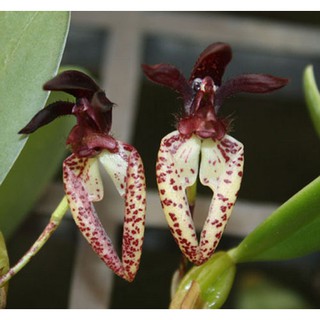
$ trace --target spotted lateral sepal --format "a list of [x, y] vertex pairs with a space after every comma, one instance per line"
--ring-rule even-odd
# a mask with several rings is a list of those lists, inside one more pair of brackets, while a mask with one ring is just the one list
[[[241, 182], [243, 167], [243, 145], [233, 138], [227, 135], [220, 141], [209, 138], [201, 139], [194, 134], [189, 138], [181, 136], [177, 130], [162, 138], [156, 166], [158, 187], [162, 206], [171, 231], [183, 254], [192, 262], [197, 265], [204, 263], [213, 253], [218, 244], [234, 205]], [[198, 174], [200, 166], [200, 182], [204, 185], [210, 187], [213, 192], [213, 196], [205, 223], [199, 241], [198, 240], [186, 193], [186, 189], [196, 183]], [[201, 162], [199, 166], [200, 155], [201, 153]]]

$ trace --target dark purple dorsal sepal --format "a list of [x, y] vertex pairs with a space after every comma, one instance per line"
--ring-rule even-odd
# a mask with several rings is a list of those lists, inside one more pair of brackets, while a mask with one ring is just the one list
[[198, 78], [202, 79], [207, 76], [210, 76], [214, 82], [215, 86], [220, 86], [223, 75], [226, 67], [231, 60], [232, 56], [232, 52], [230, 46], [224, 43], [217, 42], [219, 43], [214, 43], [208, 46], [200, 55], [192, 70], [192, 72], [189, 80], [191, 83], [194, 79]]
[[43, 87], [44, 90], [59, 91], [63, 91], [72, 95], [77, 98], [82, 98], [84, 97], [90, 100], [95, 92], [101, 91], [100, 87], [90, 77], [83, 73], [79, 71], [73, 70], [69, 70], [59, 74], [52, 79], [45, 83]]

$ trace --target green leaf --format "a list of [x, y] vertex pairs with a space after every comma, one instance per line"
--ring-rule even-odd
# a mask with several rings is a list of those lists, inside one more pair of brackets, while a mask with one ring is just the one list
[[312, 120], [315, 128], [320, 138], [320, 95], [315, 79], [313, 69], [314, 68], [310, 65], [305, 68], [304, 72], [303, 77], [304, 92], [306, 101], [309, 111]]
[[[0, 228], [3, 232], [6, 238], [10, 237], [20, 223], [22, 222], [26, 215], [32, 208], [37, 199], [43, 194], [48, 183], [61, 166], [66, 153], [65, 137], [66, 138], [75, 121], [74, 117], [61, 117], [48, 125], [41, 128], [31, 135], [26, 144], [0, 188]], [[56, 93], [52, 96], [59, 97]], [[60, 99], [50, 98], [55, 101]]]
[[241, 242], [238, 247], [228, 252], [236, 262], [241, 262], [265, 260], [281, 260], [295, 258], [309, 254], [320, 250], [320, 176], [304, 188], [281, 206]]
[[0, 110], [1, 114], [0, 121], [0, 184], [2, 183], [28, 139], [22, 137], [16, 134], [36, 112], [45, 105], [48, 93], [42, 90], [42, 85], [56, 74], [63, 52], [69, 25], [69, 13], [65, 12], [0, 12], [0, 28], [1, 32], [0, 43]]
[[257, 270], [249, 270], [251, 271], [242, 272], [237, 279], [237, 285], [233, 293], [233, 299], [236, 309], [295, 309], [312, 308], [312, 305], [310, 304], [302, 290], [297, 290], [280, 281]]
[[[62, 162], [67, 152], [65, 142], [65, 140], [75, 123], [75, 117], [72, 116], [68, 117], [61, 117], [31, 134], [26, 144], [0, 188], [0, 228], [6, 238], [9, 238], [33, 207], [39, 197], [43, 194], [48, 183], [62, 166]], [[74, 97], [63, 92], [51, 92], [47, 104], [57, 101], [75, 101]], [[81, 71], [88, 74], [86, 70], [73, 66], [66, 66], [60, 68], [59, 72], [72, 69]]]
[[[8, 256], [4, 239], [2, 234], [0, 231], [0, 276], [6, 273], [9, 269], [9, 260]], [[7, 284], [2, 287], [0, 287], [0, 309], [5, 308], [6, 304], [7, 296], [8, 284]]]
[[184, 277], [179, 285], [170, 305], [170, 309], [185, 308], [205, 308], [216, 309], [221, 307], [227, 298], [231, 289], [233, 283], [236, 270], [234, 262], [226, 252], [218, 252], [211, 257], [207, 262], [200, 266], [193, 267]]

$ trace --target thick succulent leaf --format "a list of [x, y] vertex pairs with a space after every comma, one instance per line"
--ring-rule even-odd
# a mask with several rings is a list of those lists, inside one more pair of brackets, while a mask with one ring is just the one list
[[0, 147], [1, 151], [0, 158], [0, 184], [2, 183], [28, 139], [22, 139], [17, 133], [45, 103], [49, 94], [41, 90], [42, 84], [55, 74], [59, 65], [65, 43], [69, 25], [69, 13], [65, 12], [0, 12], [1, 45], [0, 58], [0, 95], [1, 99], [0, 110], [1, 114], [0, 121]]
[[[99, 161], [95, 158], [79, 158], [74, 155], [72, 155], [63, 162], [63, 177], [66, 195], [72, 215], [79, 229], [92, 248], [105, 263], [109, 267], [118, 275], [122, 277], [124, 274], [124, 270], [110, 239], [106, 233], [92, 203], [92, 199], [100, 199], [101, 193], [103, 187], [101, 183], [100, 173], [96, 169]], [[94, 165], [94, 169], [89, 168]]]
[[269, 217], [243, 240], [236, 248], [231, 250], [230, 253], [235, 261], [240, 262], [267, 260], [279, 260], [295, 258], [320, 250], [320, 178], [317, 178], [281, 206]]
[[[61, 117], [53, 122], [30, 135], [25, 146], [4, 181], [0, 187], [0, 225], [6, 238], [10, 237], [19, 224], [21, 223], [26, 215], [32, 208], [34, 204], [44, 191], [46, 186], [60, 167], [65, 156], [66, 150], [64, 140], [75, 123], [74, 117]], [[63, 92], [51, 92], [47, 101], [47, 105], [53, 104], [57, 101], [62, 101], [67, 100], [72, 101], [73, 97]], [[19, 200], [18, 202], [16, 196], [19, 193]]]
[[205, 261], [211, 256], [218, 244], [234, 206], [242, 179], [244, 158], [243, 153], [243, 145], [235, 139], [227, 135], [220, 141], [215, 141], [211, 139], [206, 139], [202, 142], [201, 151], [200, 182], [204, 185], [210, 187], [213, 192], [213, 197], [209, 208], [209, 212], [201, 233], [200, 244], [200, 253], [201, 255], [199, 259], [202, 264]]
[[[9, 260], [7, 252], [4, 238], [1, 232], [0, 233], [0, 277], [9, 271]], [[0, 309], [5, 308], [7, 299], [7, 296], [8, 284], [5, 285], [1, 287], [0, 288]]]
[[166, 86], [178, 92], [183, 98], [185, 103], [188, 103], [192, 99], [193, 93], [191, 86], [188, 83], [184, 76], [176, 67], [169, 64], [158, 64], [154, 65], [142, 65], [142, 68], [146, 76], [152, 81], [158, 84]]
[[196, 78], [202, 79], [206, 76], [210, 76], [216, 85], [219, 86], [221, 85], [221, 81], [225, 68], [230, 61], [232, 57], [232, 52], [230, 46], [224, 43], [214, 43], [210, 45], [202, 52], [193, 68], [190, 79], [191, 82]]
[[[32, 208], [35, 202], [44, 191], [46, 186], [60, 167], [65, 156], [66, 150], [64, 140], [75, 123], [74, 117], [61, 117], [30, 135], [25, 146], [13, 166], [0, 188], [0, 225], [5, 237], [9, 238], [17, 227], [23, 220], [25, 216]], [[51, 92], [47, 102], [47, 106], [53, 104], [57, 101], [72, 101], [74, 97], [62, 92]], [[78, 67], [72, 66], [60, 67], [60, 71], [67, 69], [78, 69]], [[16, 200], [16, 194], [19, 194], [19, 201]]]
[[117, 153], [113, 153], [105, 151], [99, 155], [99, 160], [110, 176], [114, 183], [119, 193], [124, 199], [125, 204], [124, 215], [123, 235], [122, 242], [122, 262], [124, 270], [124, 278], [129, 281], [133, 280], [138, 270], [141, 256], [144, 236], [145, 217], [146, 205], [146, 187], [144, 169], [141, 157], [137, 151], [131, 146], [122, 142], [118, 142], [119, 149]]
[[[8, 239], [17, 227], [23, 220], [39, 197], [43, 194], [47, 185], [61, 166], [66, 153], [66, 149], [64, 140], [74, 123], [74, 119], [69, 117], [59, 118], [59, 119], [48, 125], [40, 129], [31, 135], [15, 163], [9, 173], [0, 187], [0, 226], [3, 232], [4, 236]], [[48, 100], [55, 99], [53, 96], [57, 97], [56, 93]]]
[[320, 137], [320, 95], [315, 79], [313, 69], [311, 65], [306, 67], [304, 71], [303, 79], [304, 91], [306, 101], [312, 121], [317, 132], [319, 137]]
[[188, 259], [194, 263], [198, 263], [199, 256], [198, 251], [198, 242], [195, 228], [191, 214], [186, 192], [187, 188], [192, 186], [196, 182], [198, 173], [200, 151], [201, 145], [201, 140], [195, 135], [188, 139], [181, 137], [178, 131], [174, 131], [163, 138], [160, 145], [156, 167], [157, 182], [162, 206], [167, 222], [172, 233], [181, 250]]
[[68, 70], [59, 74], [55, 77], [44, 84], [43, 87], [44, 90], [59, 91], [63, 91], [74, 96], [74, 97], [79, 98], [85, 97], [91, 99], [94, 93], [101, 90], [99, 86], [89, 76], [84, 73], [80, 71], [74, 70]]
[[213, 255], [207, 262], [200, 266], [194, 267], [186, 274], [179, 285], [170, 305], [170, 309], [189, 308], [216, 309], [221, 307], [227, 299], [233, 283], [236, 271], [235, 264], [228, 254], [224, 252], [220, 252]]

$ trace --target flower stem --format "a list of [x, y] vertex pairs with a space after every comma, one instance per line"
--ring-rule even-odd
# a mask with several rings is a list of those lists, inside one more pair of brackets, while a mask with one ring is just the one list
[[58, 206], [52, 214], [49, 222], [41, 234], [35, 242], [30, 248], [23, 256], [14, 266], [9, 269], [9, 271], [0, 277], [0, 288], [23, 268], [30, 261], [32, 257], [36, 255], [37, 253], [43, 246], [51, 236], [60, 224], [62, 219], [67, 211], [68, 209], [68, 202], [65, 196], [61, 201]]

